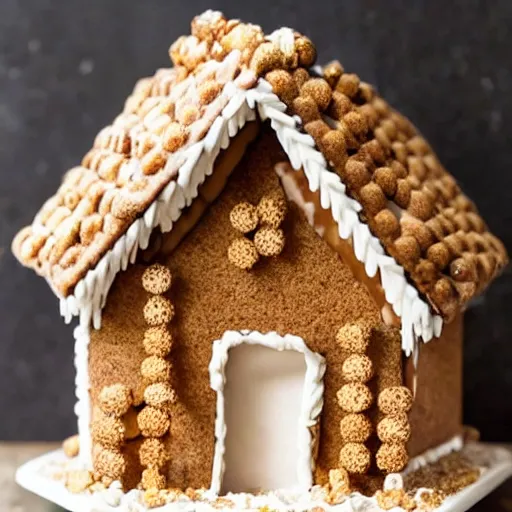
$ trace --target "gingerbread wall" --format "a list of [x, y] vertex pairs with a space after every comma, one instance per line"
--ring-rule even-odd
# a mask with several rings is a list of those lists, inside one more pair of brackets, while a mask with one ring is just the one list
[[[417, 390], [412, 409], [409, 415], [412, 433], [408, 446], [408, 450], [411, 457], [419, 454], [432, 447], [440, 444], [462, 433], [462, 387], [463, 353], [463, 314], [459, 313], [451, 323], [444, 325], [441, 337], [420, 345], [420, 353], [417, 371]], [[412, 388], [412, 379], [413, 371], [412, 360], [407, 360], [406, 365], [406, 379], [408, 386]]]
[[[339, 326], [364, 317], [376, 326], [380, 321], [379, 310], [365, 287], [355, 280], [351, 271], [311, 228], [297, 207], [291, 205], [283, 227], [286, 237], [284, 252], [276, 258], [264, 258], [249, 272], [234, 267], [227, 259], [227, 249], [237, 234], [230, 224], [229, 214], [234, 205], [243, 200], [256, 204], [263, 195], [280, 187], [273, 165], [285, 158], [272, 134], [266, 132], [250, 149], [231, 177], [222, 195], [206, 212], [198, 224], [165, 260], [174, 277], [169, 297], [177, 309], [172, 324], [174, 344], [171, 356], [173, 381], [179, 400], [173, 407], [168, 443], [170, 455], [168, 485], [182, 487], [209, 487], [213, 455], [216, 394], [210, 388], [208, 367], [212, 351], [211, 344], [227, 330], [249, 329], [264, 332], [275, 330], [280, 334], [291, 333], [302, 337], [311, 349], [327, 357], [327, 367], [317, 470], [317, 477], [322, 480], [330, 468], [337, 467], [341, 443], [339, 423], [343, 415], [335, 396], [342, 383], [341, 368], [344, 357], [334, 339]], [[135, 388], [135, 396], [140, 396], [142, 385], [138, 373], [143, 358], [142, 337], [144, 326], [142, 311], [147, 295], [140, 284], [141, 268], [135, 265], [117, 278], [108, 299], [104, 312], [102, 329], [92, 334], [90, 346], [91, 390], [93, 400], [103, 385], [122, 382]]]

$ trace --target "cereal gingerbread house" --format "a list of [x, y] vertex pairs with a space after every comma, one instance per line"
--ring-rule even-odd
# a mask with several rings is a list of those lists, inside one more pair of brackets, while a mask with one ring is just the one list
[[261, 28], [209, 11], [192, 20], [192, 35], [178, 39], [169, 49], [173, 66], [137, 83], [121, 114], [99, 134], [81, 164], [66, 173], [62, 185], [14, 240], [13, 249], [19, 261], [45, 277], [59, 298], [61, 313], [69, 323], [76, 315], [76, 382], [79, 460], [90, 471], [87, 483], [120, 481], [124, 490], [208, 489], [212, 495], [290, 488], [308, 490], [315, 485], [336, 485], [369, 493], [386, 476], [418, 465], [418, 455], [441, 446], [447, 451], [460, 449], [464, 441], [461, 409], [462, 329], [464, 305], [487, 287], [507, 262], [506, 250], [412, 124], [392, 108], [371, 87], [336, 63], [316, 67], [316, 49], [309, 39], [285, 27], [266, 36]]

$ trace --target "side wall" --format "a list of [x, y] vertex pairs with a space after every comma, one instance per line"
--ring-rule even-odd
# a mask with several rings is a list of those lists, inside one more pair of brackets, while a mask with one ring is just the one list
[[[170, 458], [168, 484], [179, 487], [209, 487], [214, 446], [213, 430], [217, 395], [210, 388], [208, 366], [211, 357], [212, 343], [227, 330], [249, 329], [264, 332], [275, 330], [280, 334], [292, 333], [303, 338], [311, 350], [321, 353], [328, 359], [317, 469], [317, 477], [322, 480], [328, 470], [337, 466], [341, 440], [339, 425], [342, 415], [336, 399], [336, 392], [343, 383], [341, 372], [343, 357], [334, 340], [338, 328], [363, 316], [376, 325], [380, 320], [380, 312], [365, 287], [355, 280], [351, 271], [314, 231], [296, 207], [292, 205], [283, 226], [287, 243], [282, 254], [274, 259], [262, 259], [251, 272], [238, 270], [228, 261], [227, 250], [233, 239], [238, 236], [230, 224], [229, 214], [233, 206], [243, 200], [256, 204], [263, 195], [280, 187], [273, 165], [286, 159], [273, 136], [265, 134], [252, 147], [233, 174], [222, 196], [206, 212], [196, 227], [165, 261], [174, 276], [170, 297], [177, 310], [172, 324], [174, 344], [171, 356], [173, 367], [173, 383], [178, 395], [178, 403], [173, 407], [169, 445]], [[92, 396], [94, 401], [102, 385], [122, 380], [140, 392], [139, 367], [144, 356], [141, 347], [143, 329], [142, 310], [146, 295], [140, 284], [140, 268], [133, 267], [118, 279], [110, 294], [104, 314], [104, 328], [92, 334], [90, 349]]]
[[[444, 325], [441, 337], [420, 346], [420, 353], [417, 374], [417, 390], [413, 406], [409, 416], [412, 432], [408, 447], [410, 457], [421, 454], [428, 449], [436, 446], [462, 433], [462, 390], [463, 342], [463, 315], [459, 314], [451, 323]], [[412, 389], [413, 369], [412, 360], [406, 362], [406, 377], [407, 385]]]

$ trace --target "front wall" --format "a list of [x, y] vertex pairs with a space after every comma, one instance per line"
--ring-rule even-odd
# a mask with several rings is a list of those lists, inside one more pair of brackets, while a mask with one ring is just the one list
[[237, 236], [229, 222], [229, 212], [236, 203], [244, 199], [256, 204], [262, 195], [278, 187], [278, 180], [273, 170], [274, 164], [284, 158], [273, 139], [265, 138], [254, 147], [232, 177], [220, 200], [211, 207], [196, 228], [178, 247], [167, 263], [176, 277], [171, 291], [177, 310], [175, 335], [174, 368], [180, 400], [180, 415], [174, 419], [170, 443], [171, 455], [170, 475], [174, 485], [209, 486], [214, 444], [213, 430], [216, 396], [209, 386], [208, 366], [211, 355], [211, 344], [227, 330], [249, 329], [264, 332], [276, 330], [279, 334], [291, 333], [303, 337], [310, 349], [327, 356], [327, 371], [325, 377], [325, 400], [319, 457], [319, 468], [331, 468], [337, 465], [341, 440], [338, 427], [341, 414], [335, 395], [341, 383], [341, 357], [333, 339], [337, 329], [346, 322], [360, 317], [363, 312], [377, 322], [378, 310], [364, 287], [355, 281], [350, 271], [316, 234], [295, 207], [291, 208], [284, 226], [287, 241], [284, 252], [275, 260], [261, 260], [252, 272], [241, 271], [230, 264], [226, 254], [230, 242]]
[[[277, 259], [260, 261], [252, 272], [241, 271], [230, 264], [227, 258], [228, 245], [237, 236], [229, 222], [229, 212], [236, 203], [244, 199], [256, 204], [262, 195], [279, 187], [273, 166], [284, 158], [275, 140], [267, 135], [256, 143], [233, 175], [220, 199], [211, 206], [198, 225], [184, 240], [166, 262], [174, 276], [170, 296], [176, 308], [176, 316], [171, 325], [175, 342], [171, 356], [173, 364], [173, 380], [179, 399], [173, 410], [169, 443], [170, 456], [169, 485], [181, 487], [209, 487], [214, 449], [214, 429], [216, 394], [210, 388], [208, 366], [211, 356], [213, 341], [221, 337], [226, 330], [248, 329], [266, 332], [275, 330], [282, 335], [291, 333], [302, 337], [311, 349], [326, 356], [325, 397], [318, 465], [319, 474], [324, 475], [328, 469], [337, 466], [341, 442], [339, 428], [341, 413], [336, 400], [336, 392], [342, 384], [341, 367], [343, 357], [333, 339], [339, 326], [364, 316], [377, 324], [379, 311], [365, 288], [356, 281], [348, 268], [340, 262], [339, 258], [316, 234], [296, 207], [291, 207], [285, 223], [286, 247]], [[102, 385], [121, 380], [135, 386], [139, 385], [138, 368], [144, 356], [141, 346], [143, 328], [142, 309], [146, 296], [140, 285], [140, 268], [133, 267], [118, 279], [110, 295], [104, 314], [104, 328], [92, 336], [90, 354], [93, 400]], [[119, 326], [128, 321], [129, 329], [120, 334]], [[121, 344], [129, 348], [121, 351]]]
[[[316, 478], [324, 481], [328, 470], [337, 466], [341, 441], [339, 425], [342, 415], [335, 394], [342, 384], [341, 366], [345, 356], [334, 341], [336, 332], [343, 324], [365, 316], [376, 325], [379, 321], [379, 311], [366, 289], [355, 280], [349, 268], [342, 264], [339, 258], [316, 234], [296, 207], [292, 206], [285, 221], [286, 247], [277, 259], [262, 259], [251, 272], [240, 271], [229, 263], [226, 252], [230, 243], [237, 235], [229, 223], [229, 212], [241, 199], [257, 204], [262, 195], [276, 189], [279, 185], [273, 166], [285, 158], [274, 138], [265, 135], [252, 148], [232, 176], [221, 198], [210, 207], [199, 223], [165, 262], [173, 274], [173, 284], [169, 295], [176, 309], [176, 315], [171, 324], [174, 341], [171, 357], [173, 365], [173, 383], [179, 398], [173, 408], [169, 441], [170, 460], [168, 484], [172, 487], [209, 487], [213, 459], [216, 394], [210, 387], [208, 367], [212, 351], [212, 341], [221, 338], [226, 330], [250, 329], [262, 332], [275, 331], [282, 335], [289, 333], [302, 337], [311, 349], [326, 356], [325, 390]], [[92, 396], [93, 402], [102, 386], [122, 381], [134, 388], [138, 397], [142, 393], [139, 370], [144, 354], [141, 343], [144, 329], [142, 308], [147, 297], [140, 284], [141, 267], [135, 265], [116, 279], [103, 315], [103, 328], [92, 335], [90, 353]]]

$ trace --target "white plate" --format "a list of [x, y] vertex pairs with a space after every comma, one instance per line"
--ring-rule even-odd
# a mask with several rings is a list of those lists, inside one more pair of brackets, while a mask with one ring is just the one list
[[[62, 481], [51, 476], [73, 465], [74, 461], [70, 461], [60, 449], [31, 460], [19, 468], [16, 474], [16, 481], [24, 488], [54, 503], [71, 512], [141, 512], [147, 510], [140, 502], [140, 491], [133, 490], [125, 494], [116, 487], [96, 494], [74, 494], [68, 491]], [[448, 497], [438, 509], [438, 512], [464, 512], [492, 491], [512, 475], [512, 454], [504, 448], [478, 443], [473, 443], [464, 448], [464, 452], [472, 459], [486, 464], [487, 468], [476, 482], [453, 496]], [[360, 495], [351, 495], [344, 503], [334, 506], [303, 496], [298, 499], [296, 507], [303, 511], [307, 507], [321, 506], [326, 510], [338, 512], [377, 512], [381, 510], [376, 504], [374, 498], [367, 498]], [[189, 501], [167, 504], [166, 506], [150, 510], [163, 512], [220, 510], [204, 503], [196, 503]], [[288, 497], [284, 498], [276, 494], [263, 497], [255, 497], [253, 506], [258, 507], [268, 504], [270, 508], [281, 510], [295, 510]], [[247, 495], [238, 495], [240, 501], [245, 502]], [[237, 496], [229, 496], [236, 502]], [[394, 512], [403, 510], [395, 507]]]

